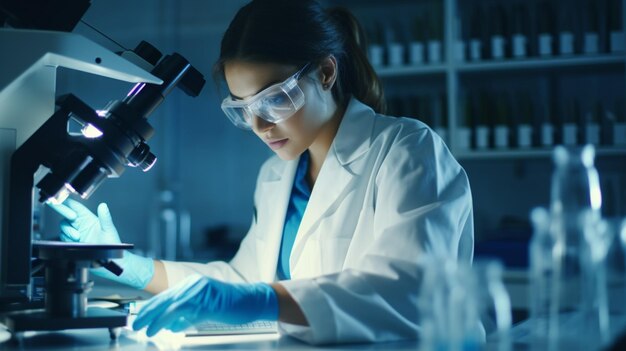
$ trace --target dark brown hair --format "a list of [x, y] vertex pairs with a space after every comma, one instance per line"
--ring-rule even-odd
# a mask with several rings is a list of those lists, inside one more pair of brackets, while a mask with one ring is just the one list
[[384, 114], [386, 107], [382, 88], [380, 81], [365, 54], [365, 35], [357, 20], [348, 10], [341, 8], [333, 8], [326, 10], [315, 0], [254, 0], [239, 10], [223, 36], [219, 58], [214, 67], [214, 78], [219, 81], [224, 80], [224, 63], [233, 60], [240, 60], [249, 62], [290, 64], [300, 67], [309, 62], [318, 63], [332, 54], [337, 60], [339, 74], [332, 91], [334, 98], [340, 106], [345, 107], [352, 95], [378, 112]]

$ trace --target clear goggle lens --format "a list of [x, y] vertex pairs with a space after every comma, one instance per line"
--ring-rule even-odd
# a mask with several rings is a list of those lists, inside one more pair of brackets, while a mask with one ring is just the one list
[[296, 113], [305, 104], [305, 99], [304, 94], [298, 84], [298, 81], [309, 64], [307, 64], [300, 70], [283, 82], [270, 86], [249, 99], [243, 100], [234, 100], [230, 97], [225, 98], [221, 105], [222, 110], [235, 126], [245, 129], [250, 130], [252, 125], [252, 119], [256, 116], [270, 123], [279, 123], [287, 119]]

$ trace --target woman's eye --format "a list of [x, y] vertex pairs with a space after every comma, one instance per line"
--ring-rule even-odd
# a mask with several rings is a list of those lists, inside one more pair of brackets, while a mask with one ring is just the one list
[[271, 96], [270, 96], [265, 99], [265, 103], [271, 106], [282, 106], [288, 103], [289, 103], [289, 99], [285, 95], [279, 94]]

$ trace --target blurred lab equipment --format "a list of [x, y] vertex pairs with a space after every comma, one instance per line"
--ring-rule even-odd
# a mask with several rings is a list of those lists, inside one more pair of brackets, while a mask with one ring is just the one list
[[531, 214], [534, 230], [531, 246], [531, 329], [533, 349], [550, 350], [572, 349], [591, 350], [606, 346], [610, 339], [609, 311], [606, 270], [606, 256], [612, 241], [612, 235], [601, 215], [601, 193], [598, 173], [594, 165], [595, 150], [591, 144], [583, 147], [571, 148], [557, 146], [554, 150], [555, 169], [552, 177], [550, 210], [535, 208]]
[[427, 258], [422, 266], [424, 275], [418, 302], [420, 321], [420, 350], [444, 350], [455, 351], [489, 349], [504, 351], [510, 350], [509, 332], [512, 322], [510, 297], [502, 281], [503, 266], [497, 261], [477, 261], [473, 266], [448, 260], [444, 261], [433, 258]]
[[[3, 322], [14, 334], [29, 330], [53, 330], [77, 328], [120, 327], [126, 324], [126, 315], [118, 312], [86, 307], [86, 296], [93, 284], [88, 278], [88, 268], [101, 265], [115, 274], [120, 274], [122, 269], [110, 260], [122, 257], [124, 250], [133, 247], [128, 244], [108, 244], [104, 245], [34, 241], [32, 226], [35, 186], [39, 194], [39, 202], [50, 201], [60, 203], [73, 192], [87, 199], [106, 178], [119, 177], [127, 165], [148, 171], [157, 159], [146, 143], [153, 134], [153, 129], [147, 121], [148, 116], [177, 85], [190, 96], [197, 96], [204, 85], [204, 78], [185, 58], [176, 53], [164, 57], [152, 46], [143, 42], [132, 52], [123, 53], [121, 57], [82, 36], [58, 30], [72, 30], [89, 6], [91, 1], [56, 0], [27, 2], [7, 1], [0, 2], [0, 25], [10, 25], [15, 28], [0, 28], [0, 48], [10, 48], [11, 55], [2, 55], [0, 77], [0, 186], [1, 253], [0, 302]], [[56, 99], [56, 67], [63, 67], [130, 82], [137, 83], [124, 99], [112, 102], [103, 111], [96, 111], [71, 93]], [[81, 133], [75, 134], [67, 131], [70, 121], [82, 127]], [[45, 278], [32, 277], [40, 269], [45, 270]]]

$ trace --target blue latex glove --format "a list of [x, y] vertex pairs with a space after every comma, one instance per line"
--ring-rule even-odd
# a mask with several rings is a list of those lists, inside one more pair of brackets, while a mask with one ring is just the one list
[[[101, 203], [97, 209], [97, 216], [82, 204], [69, 198], [61, 205], [48, 204], [65, 218], [61, 223], [61, 241], [99, 244], [118, 244], [122, 242], [114, 225], [107, 204]], [[112, 260], [123, 269], [123, 274], [117, 276], [104, 268], [90, 269], [93, 274], [125, 284], [138, 289], [144, 289], [152, 279], [154, 274], [154, 263], [152, 259], [136, 255], [126, 250], [122, 259]]]
[[160, 329], [168, 329], [174, 332], [179, 332], [195, 324], [207, 321], [235, 324], [240, 324], [260, 320], [269, 320], [274, 321], [278, 319], [278, 302], [276, 294], [272, 287], [266, 283], [244, 284], [225, 283], [208, 277], [194, 274], [176, 286], [167, 290], [148, 301], [141, 309], [133, 325], [133, 330], [139, 330], [147, 326], [146, 333], [149, 337], [155, 335]]

